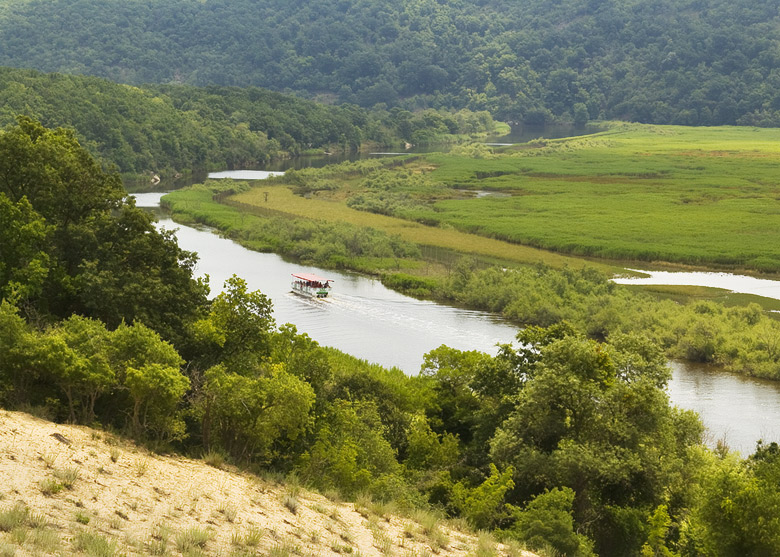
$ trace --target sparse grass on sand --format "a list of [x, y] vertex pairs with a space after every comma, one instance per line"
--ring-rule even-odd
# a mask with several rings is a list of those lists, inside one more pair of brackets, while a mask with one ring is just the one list
[[[364, 501], [359, 514], [352, 503], [334, 502], [299, 485], [294, 478], [288, 483], [264, 480], [223, 464], [221, 470], [200, 460], [153, 454], [122, 440], [110, 439], [112, 445], [88, 428], [55, 424], [19, 412], [0, 412], [0, 555], [81, 554], [92, 556], [135, 555], [360, 555], [364, 556], [444, 554], [458, 556], [474, 555], [480, 547], [477, 535], [457, 529], [438, 519], [433, 522], [389, 514], [390, 508]], [[494, 543], [496, 555], [522, 555], [503, 545]], [[41, 485], [49, 480], [62, 487], [44, 494]], [[57, 455], [56, 462], [45, 455]]]

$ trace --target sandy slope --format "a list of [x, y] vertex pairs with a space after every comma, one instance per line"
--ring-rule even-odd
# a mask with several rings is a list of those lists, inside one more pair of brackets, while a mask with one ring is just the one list
[[[301, 488], [267, 481], [241, 472], [218, 469], [196, 460], [151, 454], [127, 442], [90, 428], [56, 424], [15, 412], [0, 412], [0, 512], [23, 505], [30, 511], [22, 524], [0, 533], [0, 556], [38, 554], [114, 554], [325, 555], [349, 554], [366, 556], [381, 555], [532, 555], [453, 529], [441, 521], [432, 529], [423, 516], [414, 519], [386, 514], [374, 507], [335, 502]], [[200, 532], [209, 539], [201, 544], [184, 542]], [[71, 489], [60, 487], [75, 475]]]

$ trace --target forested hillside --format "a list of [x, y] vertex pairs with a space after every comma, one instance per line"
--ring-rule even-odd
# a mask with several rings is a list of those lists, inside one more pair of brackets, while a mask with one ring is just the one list
[[374, 0], [208, 0], [150, 0], [127, 2], [116, 0], [9, 0], [0, 7], [0, 64], [49, 71], [97, 75], [124, 83], [184, 83], [198, 85], [253, 85], [304, 94], [310, 97], [369, 106], [379, 102], [409, 108], [425, 106], [486, 109], [503, 120], [534, 122], [553, 119], [609, 118], [692, 125], [735, 124], [776, 125], [780, 123], [778, 6], [774, 3], [737, 0], [562, 0], [558, 2], [501, 0], [407, 0], [391, 3]]
[[350, 105], [337, 108], [258, 88], [212, 87], [203, 88], [181, 85], [163, 85], [136, 87], [117, 84], [100, 78], [40, 73], [35, 71], [0, 68], [0, 126], [11, 123], [21, 114], [35, 118], [47, 125], [74, 128], [82, 142], [105, 164], [116, 165], [120, 171], [128, 173], [181, 171], [199, 168], [253, 167], [267, 163], [270, 159], [299, 154], [308, 149], [354, 151], [367, 143], [388, 144], [406, 141], [417, 143], [446, 140], [450, 134], [472, 134], [492, 130], [494, 123], [489, 114], [462, 110], [457, 112], [426, 110], [414, 114], [403, 110], [369, 110]]

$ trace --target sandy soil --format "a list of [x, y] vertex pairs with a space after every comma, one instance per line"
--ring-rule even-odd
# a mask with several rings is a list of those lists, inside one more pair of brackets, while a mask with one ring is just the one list
[[[375, 506], [338, 502], [296, 486], [266, 480], [231, 469], [217, 469], [199, 460], [152, 454], [126, 441], [89, 428], [56, 424], [15, 412], [0, 412], [0, 555], [84, 554], [92, 555], [330, 555], [347, 554], [367, 556], [394, 555], [403, 557], [441, 555], [533, 555], [498, 543], [487, 537], [457, 530], [444, 521], [432, 521], [429, 516], [401, 517]], [[17, 527], [3, 526], [3, 515], [13, 508], [27, 508], [27, 519]]]

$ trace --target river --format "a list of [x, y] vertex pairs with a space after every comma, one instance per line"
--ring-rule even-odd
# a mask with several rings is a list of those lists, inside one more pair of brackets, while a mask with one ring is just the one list
[[[209, 275], [213, 295], [218, 294], [225, 280], [235, 273], [245, 279], [250, 289], [259, 290], [271, 298], [277, 323], [291, 323], [320, 343], [386, 367], [397, 367], [410, 374], [418, 373], [425, 354], [443, 344], [462, 350], [478, 350], [495, 355], [498, 343], [512, 343], [517, 328], [492, 314], [461, 309], [403, 296], [384, 287], [379, 281], [359, 275], [325, 270], [286, 262], [278, 255], [251, 251], [210, 231], [177, 224], [159, 210], [160, 193], [135, 194], [138, 206], [157, 211], [159, 227], [175, 230], [181, 248], [199, 253], [196, 275]], [[673, 404], [699, 413], [708, 430], [707, 441], [711, 447], [719, 440], [745, 455], [752, 453], [757, 440], [780, 441], [780, 384], [726, 373], [706, 367], [673, 362], [668, 393]], [[334, 280], [334, 290], [329, 298], [316, 300], [290, 292], [290, 273], [302, 271], [313, 272]]]

